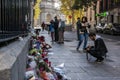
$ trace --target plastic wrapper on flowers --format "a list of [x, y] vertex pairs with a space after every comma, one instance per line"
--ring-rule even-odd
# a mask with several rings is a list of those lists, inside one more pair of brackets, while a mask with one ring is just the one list
[[64, 69], [64, 63], [61, 64], [55, 67], [53, 67], [53, 70], [56, 74], [58, 78], [58, 80], [60, 79], [61, 80], [72, 80], [70, 78], [66, 76]]
[[32, 69], [31, 71], [26, 71], [25, 76], [25, 80], [36, 80], [35, 73]]

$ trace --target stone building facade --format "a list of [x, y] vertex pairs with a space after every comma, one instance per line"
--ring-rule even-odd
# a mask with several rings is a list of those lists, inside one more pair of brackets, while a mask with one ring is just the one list
[[[94, 8], [94, 6], [89, 7], [86, 12], [85, 16], [87, 16], [88, 20], [88, 22], [92, 25], [90, 26], [94, 26], [94, 24], [103, 23], [120, 23], [120, 0], [98, 0], [95, 7], [95, 11]], [[101, 14], [106, 14], [104, 16]], [[99, 16], [96, 16], [97, 15]]]
[[39, 23], [41, 24], [42, 22], [46, 22], [44, 23], [49, 24], [50, 20], [54, 19], [55, 15], [56, 16], [59, 18], [61, 15], [60, 11], [56, 8], [55, 7], [55, 0], [42, 0], [40, 5], [41, 11]]
[[100, 5], [99, 9], [100, 9], [99, 13], [107, 12], [106, 21], [108, 23], [120, 23], [120, 0], [100, 0], [99, 4], [97, 5]]

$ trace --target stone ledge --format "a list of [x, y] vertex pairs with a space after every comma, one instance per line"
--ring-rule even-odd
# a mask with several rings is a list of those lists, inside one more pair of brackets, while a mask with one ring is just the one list
[[22, 41], [19, 41], [19, 40], [12, 43], [7, 46], [1, 48], [0, 51], [0, 79], [3, 80], [24, 80], [24, 75], [26, 67], [26, 57], [28, 52], [29, 46], [29, 40], [30, 36], [25, 37]]

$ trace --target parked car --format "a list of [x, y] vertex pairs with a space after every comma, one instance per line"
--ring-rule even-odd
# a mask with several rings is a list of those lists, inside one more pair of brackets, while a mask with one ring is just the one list
[[108, 24], [108, 26], [104, 29], [104, 33], [110, 34], [113, 35], [120, 35], [120, 24], [117, 23], [111, 24], [112, 23]]
[[98, 32], [102, 33], [104, 28], [105, 23], [98, 23], [100, 24], [96, 25], [95, 30], [96, 28], [96, 32]]

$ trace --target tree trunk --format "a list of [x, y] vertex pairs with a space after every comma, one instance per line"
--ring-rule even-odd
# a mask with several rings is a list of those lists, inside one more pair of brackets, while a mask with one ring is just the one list
[[70, 10], [72, 11], [72, 28], [74, 28], [74, 21], [75, 23], [74, 14], [74, 10]]

